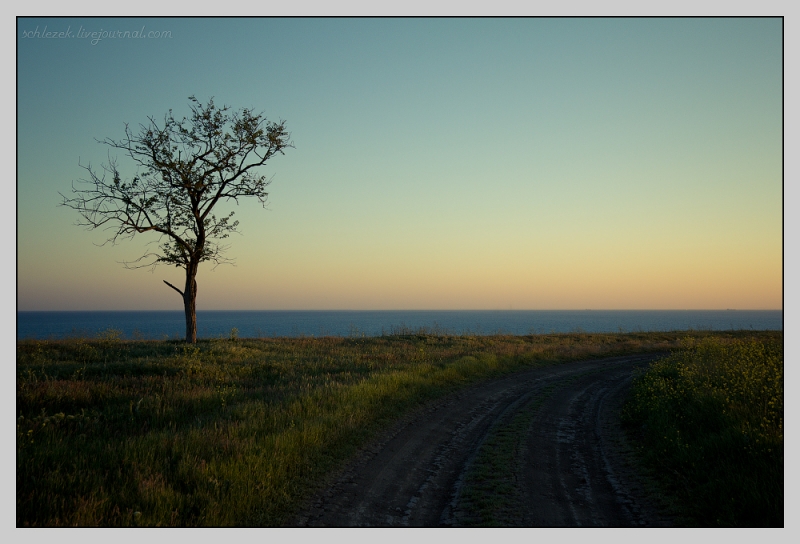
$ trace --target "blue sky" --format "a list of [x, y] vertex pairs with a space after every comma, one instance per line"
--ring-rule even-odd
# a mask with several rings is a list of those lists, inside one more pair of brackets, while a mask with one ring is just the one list
[[[146, 236], [112, 247], [96, 247], [105, 236], [75, 227], [76, 213], [57, 204], [83, 172], [77, 162], [105, 163], [108, 151], [94, 139], [121, 137], [125, 121], [133, 126], [166, 113], [187, 114], [187, 96], [265, 112], [269, 119], [285, 119], [296, 147], [269, 161], [263, 172], [273, 178], [267, 211], [249, 202], [235, 208], [243, 233], [230, 239], [235, 266], [200, 269], [198, 309], [325, 309], [782, 308], [783, 27], [781, 19], [91, 19], [22, 19], [17, 20], [17, 297], [19, 310], [181, 309], [181, 299], [161, 281], [182, 282], [178, 268], [128, 271], [118, 262], [137, 258], [151, 239]], [[135, 40], [78, 38], [77, 33], [142, 29], [168, 36]], [[48, 32], [71, 31], [76, 38], [28, 38], [46, 27]]]

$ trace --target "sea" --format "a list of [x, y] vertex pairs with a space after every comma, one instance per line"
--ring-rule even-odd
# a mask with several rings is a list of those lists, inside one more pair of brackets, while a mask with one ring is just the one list
[[[403, 334], [482, 335], [504, 334], [517, 335], [584, 332], [589, 333], [644, 332], [694, 330], [783, 330], [783, 310], [495, 310], [447, 311], [439, 310], [417, 311], [309, 311], [293, 310], [289, 311], [197, 311], [197, 330], [199, 338], [221, 338], [324, 337], [328, 336], [353, 337]], [[117, 335], [125, 339], [182, 339], [185, 335], [185, 324], [183, 311], [17, 311], [17, 340], [36, 339], [93, 338], [109, 334]]]

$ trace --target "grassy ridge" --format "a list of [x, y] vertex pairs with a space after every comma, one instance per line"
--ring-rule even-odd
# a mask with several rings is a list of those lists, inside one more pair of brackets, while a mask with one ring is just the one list
[[193, 346], [175, 342], [122, 341], [112, 333], [98, 340], [22, 341], [17, 346], [17, 526], [187, 526], [284, 525], [306, 493], [368, 438], [407, 409], [473, 381], [528, 366], [598, 356], [674, 348], [685, 333], [580, 334], [528, 336], [446, 336], [412, 335], [371, 338], [299, 338], [205, 341]]
[[666, 491], [683, 525], [718, 526], [783, 527], [783, 459], [783, 334], [776, 333], [758, 339], [736, 340], [719, 338], [687, 339], [684, 349], [656, 363], [635, 381], [632, 395], [623, 414], [623, 420], [639, 441], [642, 458]]

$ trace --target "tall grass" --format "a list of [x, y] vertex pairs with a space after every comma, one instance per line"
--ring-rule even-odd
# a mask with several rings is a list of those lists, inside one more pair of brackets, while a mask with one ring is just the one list
[[640, 442], [640, 454], [673, 501], [673, 505], [683, 524], [705, 526], [783, 526], [783, 487], [784, 465], [783, 436], [783, 349], [782, 334], [770, 338], [739, 340], [712, 338], [701, 340], [687, 339], [683, 350], [653, 364], [649, 370], [635, 381], [632, 395], [624, 412], [624, 420]]
[[371, 436], [412, 407], [469, 383], [524, 367], [595, 356], [668, 349], [679, 345], [677, 333], [585, 334], [492, 337], [411, 335], [370, 338], [321, 338], [239, 339], [235, 336], [188, 345], [179, 342], [127, 341], [112, 332], [96, 340], [26, 341], [17, 343], [17, 525], [22, 526], [196, 526], [285, 525], [305, 496]]

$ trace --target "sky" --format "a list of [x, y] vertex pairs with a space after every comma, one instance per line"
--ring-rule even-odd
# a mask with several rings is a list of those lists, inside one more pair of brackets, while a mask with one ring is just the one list
[[[58, 204], [85, 173], [79, 165], [107, 163], [110, 150], [95, 140], [122, 137], [126, 122], [133, 127], [169, 112], [186, 116], [189, 97], [263, 112], [269, 120], [285, 120], [295, 147], [271, 159], [260, 171], [272, 179], [266, 210], [255, 201], [219, 207], [236, 213], [241, 230], [227, 241], [236, 266], [203, 264], [198, 275], [198, 309], [783, 309], [783, 21], [778, 18], [441, 18], [437, 19], [261, 18], [257, 19], [181, 18], [18, 18], [17, 23], [17, 310], [181, 310], [183, 300], [161, 280], [182, 285], [182, 270], [174, 267], [128, 270], [120, 263], [138, 258], [156, 237], [144, 234], [114, 246], [102, 244], [108, 234], [75, 226], [79, 214]], [[92, 33], [142, 30], [148, 38], [93, 40]], [[71, 32], [72, 38], [41, 38], [45, 32]], [[119, 155], [120, 170], [133, 174], [133, 165]]]

